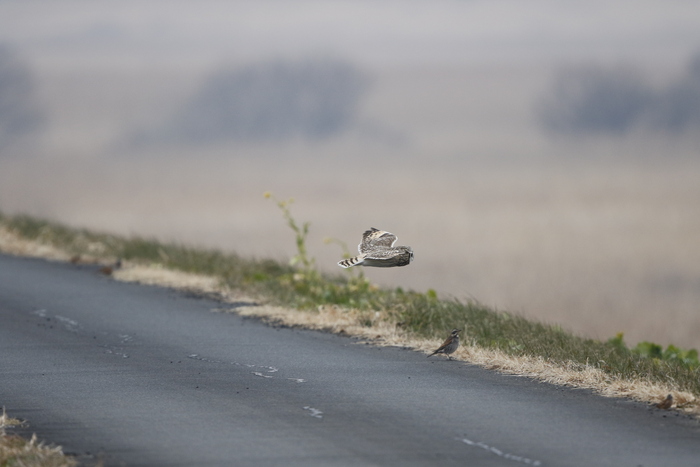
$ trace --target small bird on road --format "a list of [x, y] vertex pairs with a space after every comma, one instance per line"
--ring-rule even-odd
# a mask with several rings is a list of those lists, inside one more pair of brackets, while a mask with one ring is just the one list
[[375, 228], [372, 228], [364, 232], [361, 243], [358, 245], [359, 255], [351, 258], [345, 259], [337, 263], [345, 269], [354, 266], [389, 267], [397, 267], [409, 265], [414, 258], [412, 247], [402, 246], [393, 246], [397, 240], [397, 236], [389, 232], [380, 230]]
[[106, 265], [100, 268], [98, 272], [107, 276], [112, 275], [112, 273], [116, 270], [121, 268], [122, 266], [122, 262], [121, 258], [117, 258], [115, 262], [114, 263], [110, 265]]
[[461, 330], [456, 328], [452, 330], [450, 335], [437, 350], [435, 350], [432, 354], [428, 355], [428, 358], [436, 354], [441, 353], [447, 355], [449, 360], [452, 360], [451, 354], [455, 352], [459, 346], [459, 333]]
[[666, 398], [660, 402], [654, 405], [658, 408], [665, 410], [669, 410], [671, 407], [673, 403], [673, 396], [669, 393]]

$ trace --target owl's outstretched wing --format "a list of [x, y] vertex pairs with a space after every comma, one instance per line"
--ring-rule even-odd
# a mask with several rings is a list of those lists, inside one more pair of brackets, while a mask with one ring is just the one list
[[377, 247], [392, 247], [397, 240], [396, 236], [390, 232], [379, 230], [375, 228], [371, 228], [363, 233], [362, 241], [358, 246], [359, 253], [365, 253]]

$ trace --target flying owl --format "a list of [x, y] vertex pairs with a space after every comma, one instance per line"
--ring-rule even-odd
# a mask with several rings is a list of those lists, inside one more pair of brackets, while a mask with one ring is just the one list
[[351, 258], [340, 261], [338, 265], [344, 268], [361, 265], [375, 267], [395, 267], [408, 265], [414, 258], [413, 250], [409, 247], [405, 246], [399, 246], [393, 247], [398, 238], [393, 234], [389, 232], [372, 228], [364, 232], [361, 243], [358, 245], [359, 255]]

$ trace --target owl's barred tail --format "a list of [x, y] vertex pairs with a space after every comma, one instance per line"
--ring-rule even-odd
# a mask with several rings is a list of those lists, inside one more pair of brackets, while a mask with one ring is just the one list
[[344, 268], [348, 268], [354, 266], [359, 265], [363, 263], [366, 255], [363, 254], [352, 258], [345, 259], [339, 262], [338, 261], [338, 265]]

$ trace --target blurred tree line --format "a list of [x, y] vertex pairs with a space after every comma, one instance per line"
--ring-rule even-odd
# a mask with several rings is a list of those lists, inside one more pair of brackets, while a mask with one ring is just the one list
[[539, 100], [537, 107], [538, 117], [544, 128], [553, 133], [566, 133], [573, 134], [596, 133], [622, 134], [636, 128], [678, 133], [700, 129], [700, 53], [690, 60], [682, 76], [661, 89], [653, 88], [639, 71], [625, 66], [606, 68], [595, 66], [576, 67], [560, 70], [554, 77], [550, 92]]
[[7, 45], [0, 44], [0, 150], [43, 128], [46, 118], [35, 97], [35, 84], [32, 73], [29, 67], [20, 57], [13, 48]]
[[153, 134], [145, 136], [147, 140], [170, 141], [193, 144], [211, 143], [233, 140], [260, 141], [280, 141], [299, 137], [307, 139], [323, 139], [344, 131], [354, 122], [358, 105], [368, 85], [368, 77], [348, 62], [329, 59], [309, 59], [296, 61], [279, 60], [260, 63], [237, 68], [223, 68], [213, 72], [173, 118]]

